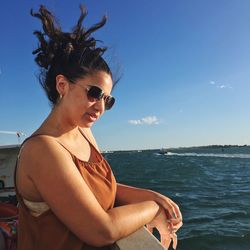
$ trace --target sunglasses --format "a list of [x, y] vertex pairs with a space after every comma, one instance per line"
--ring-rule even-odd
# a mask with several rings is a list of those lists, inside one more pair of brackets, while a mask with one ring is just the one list
[[[105, 95], [103, 90], [100, 88], [96, 86], [89, 86], [86, 88], [87, 92], [87, 96], [89, 101], [92, 102], [98, 101], [102, 99], [103, 97], [105, 105], [105, 110], [110, 110], [114, 104], [115, 102], [115, 98], [113, 96], [109, 95]], [[79, 84], [74, 84], [76, 85], [84, 88], [85, 87]]]

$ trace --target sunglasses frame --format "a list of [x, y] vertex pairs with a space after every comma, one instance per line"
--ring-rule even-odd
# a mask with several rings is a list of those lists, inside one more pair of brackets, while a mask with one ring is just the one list
[[[114, 104], [115, 102], [115, 98], [113, 96], [109, 95], [105, 95], [103, 90], [99, 87], [95, 85], [88, 85], [87, 87], [81, 86], [83, 85], [77, 84], [75, 82], [75, 85], [79, 86], [85, 89], [87, 93], [88, 100], [91, 102], [95, 102], [101, 100], [103, 97], [105, 105], [105, 110], [110, 110]], [[94, 88], [94, 93], [95, 92], [97, 93], [96, 96], [93, 92], [93, 91], [91, 92]]]

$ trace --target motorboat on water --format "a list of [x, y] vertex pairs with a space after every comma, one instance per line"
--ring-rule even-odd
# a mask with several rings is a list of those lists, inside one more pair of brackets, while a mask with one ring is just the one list
[[168, 150], [165, 148], [163, 148], [159, 150], [158, 153], [159, 154], [164, 155], [168, 154]]

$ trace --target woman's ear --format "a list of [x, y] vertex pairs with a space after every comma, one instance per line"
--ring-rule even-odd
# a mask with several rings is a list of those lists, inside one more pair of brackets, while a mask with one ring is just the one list
[[68, 81], [65, 76], [64, 76], [60, 74], [61, 75], [57, 75], [56, 78], [56, 86], [57, 92], [58, 92], [60, 97], [63, 97], [65, 94], [67, 90], [69, 82], [68, 84]]

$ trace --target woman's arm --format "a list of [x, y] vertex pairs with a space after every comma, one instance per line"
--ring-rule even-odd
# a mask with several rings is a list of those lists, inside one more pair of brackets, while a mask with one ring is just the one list
[[182, 220], [182, 216], [179, 208], [177, 204], [167, 197], [157, 192], [151, 190], [138, 188], [118, 183], [117, 185], [116, 204], [117, 205], [123, 205], [152, 200], [156, 202], [160, 205], [167, 211], [169, 219], [172, 219], [174, 224], [178, 223]]
[[144, 189], [126, 185], [118, 183], [117, 184], [116, 203], [118, 206], [122, 205], [131, 204], [139, 202], [151, 200], [155, 200], [156, 196], [156, 192], [152, 191], [153, 190]]
[[27, 176], [34, 184], [37, 190], [53, 212], [78, 238], [87, 243], [94, 246], [102, 246], [110, 244], [123, 237], [127, 236], [152, 220], [160, 210], [159, 205], [153, 201], [146, 201], [119, 207], [113, 208], [106, 212], [100, 205], [84, 180], [73, 162], [70, 154], [53, 139], [51, 137], [42, 136], [35, 137], [26, 142], [25, 146], [22, 151], [19, 166], [23, 168]]

